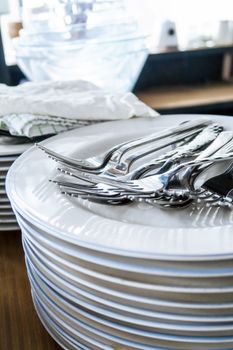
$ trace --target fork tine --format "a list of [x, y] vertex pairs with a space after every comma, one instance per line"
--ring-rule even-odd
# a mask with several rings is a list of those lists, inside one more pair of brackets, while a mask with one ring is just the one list
[[117, 202], [113, 204], [123, 204], [127, 202], [128, 204], [129, 200], [127, 197], [123, 196], [115, 195], [117, 196], [108, 196], [100, 194], [93, 194], [78, 192], [67, 191], [63, 191], [60, 193], [73, 197], [79, 197], [85, 199], [103, 201], [101, 202], [106, 203], [106, 201], [112, 201]]
[[88, 189], [86, 190], [91, 189], [95, 187], [95, 185], [90, 186], [88, 185], [75, 183], [63, 181], [55, 180], [50, 180], [48, 181], [52, 182], [57, 185], [61, 187], [61, 186], [64, 187], [75, 189]]
[[57, 170], [62, 173], [66, 175], [70, 176], [76, 179], [84, 181], [89, 183], [96, 184], [96, 181], [94, 181], [90, 178], [87, 176], [89, 175], [83, 172], [74, 172], [73, 170], [71, 171], [67, 166], [64, 168], [58, 167]]
[[64, 162], [64, 164], [68, 164], [71, 166], [77, 166], [77, 167], [81, 166], [85, 166], [85, 160], [81, 160], [81, 159], [78, 160], [68, 157], [62, 155], [62, 156], [56, 152], [51, 150], [39, 143], [34, 144], [41, 150], [47, 154], [50, 158], [58, 162]]

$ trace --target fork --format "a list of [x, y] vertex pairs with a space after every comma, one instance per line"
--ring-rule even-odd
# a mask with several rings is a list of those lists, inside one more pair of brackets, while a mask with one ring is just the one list
[[[223, 163], [206, 166], [202, 170], [202, 166], [197, 170], [197, 174], [191, 174], [188, 169], [183, 175], [181, 183], [182, 190], [174, 190], [166, 192], [170, 197], [175, 204], [174, 197], [179, 197], [182, 201], [182, 196], [184, 196], [184, 201], [186, 201], [188, 197], [194, 199], [195, 201], [205, 203], [205, 205], [211, 205], [218, 204], [218, 202], [220, 206], [226, 205], [228, 208], [233, 198], [228, 199], [221, 194], [213, 190], [214, 186], [214, 181], [208, 181], [218, 176], [218, 179], [224, 179], [224, 174], [229, 172], [232, 166], [232, 160]], [[233, 147], [233, 131], [227, 131], [221, 133], [210, 146], [199, 155], [196, 159], [197, 161], [203, 158], [214, 154], [215, 157], [222, 154], [226, 154], [232, 151]], [[221, 143], [223, 147], [218, 148]], [[166, 201], [169, 202], [169, 196]], [[222, 144], [224, 141], [226, 145]], [[211, 187], [208, 185], [211, 184]], [[180, 204], [179, 198], [178, 200]]]
[[[207, 127], [201, 132], [191, 141], [181, 146], [158, 157], [152, 161], [146, 163], [132, 171], [128, 172], [131, 164], [129, 161], [130, 158], [133, 162], [133, 157], [129, 157], [127, 167], [125, 168], [124, 175], [119, 176], [118, 167], [106, 167], [100, 172], [101, 177], [106, 176], [114, 177], [117, 176], [119, 181], [127, 181], [131, 179], [135, 179], [140, 177], [146, 173], [156, 168], [165, 162], [164, 166], [158, 170], [161, 172], [168, 170], [175, 162], [183, 157], [193, 156], [195, 152], [201, 149], [206, 145], [212, 142], [218, 135], [222, 128], [216, 124], [214, 124]], [[84, 172], [76, 172], [78, 171], [67, 166], [65, 168], [61, 167], [58, 167], [58, 170], [77, 179], [82, 180], [82, 177], [80, 177]], [[222, 136], [221, 143], [226, 142]], [[135, 157], [139, 157], [139, 155], [135, 155]]]
[[97, 175], [91, 174], [85, 174], [84, 178], [90, 179], [97, 185], [83, 187], [83, 185], [77, 184], [71, 182], [63, 181], [56, 181], [62, 190], [64, 187], [66, 193], [75, 195], [84, 194], [91, 196], [99, 195], [108, 197], [108, 193], [112, 199], [114, 193], [117, 197], [117, 192], [121, 195], [126, 196], [122, 198], [129, 198], [130, 200], [130, 196], [139, 195], [143, 195], [149, 199], [155, 199], [159, 195], [163, 194], [163, 190], [168, 186], [171, 179], [173, 177], [178, 173], [186, 168], [190, 168], [194, 169], [198, 166], [203, 164], [207, 165], [233, 159], [233, 154], [223, 155], [216, 157], [208, 158], [204, 158], [198, 161], [191, 161], [184, 163], [180, 164], [164, 173], [150, 176], [141, 179], [129, 181], [124, 183], [123, 182], [119, 183], [116, 179], [105, 178], [101, 178]]
[[[54, 182], [60, 186], [62, 190], [62, 193], [84, 196], [85, 195], [90, 196], [95, 194], [99, 196], [112, 197], [111, 199], [116, 199], [117, 194], [119, 200], [119, 191], [116, 191], [116, 188], [106, 188], [106, 185], [100, 184], [96, 184], [95, 180], [92, 185], [88, 185], [80, 183], [72, 183], [64, 181], [55, 180]], [[193, 140], [187, 144], [176, 149], [176, 154], [172, 157], [173, 162], [183, 156], [184, 157], [191, 154], [199, 148], [202, 148], [207, 142], [207, 144], [213, 140], [221, 129], [215, 127], [215, 124], [206, 128]], [[229, 135], [229, 131], [224, 133], [220, 134], [214, 142], [214, 149], [215, 149], [233, 137], [233, 133]], [[84, 180], [83, 174], [76, 171], [71, 172], [71, 170], [66, 168], [57, 168], [62, 172], [66, 174], [64, 175], [69, 175], [76, 179], [80, 180]], [[140, 176], [141, 170], [139, 167], [139, 171], [137, 170], [126, 175], [122, 177], [118, 178], [118, 181], [125, 181], [136, 177], [137, 171]], [[128, 195], [128, 199], [135, 200], [137, 196], [137, 193], [132, 196], [132, 192], [127, 194], [124, 190], [124, 194], [120, 197], [125, 201], [125, 195]], [[99, 178], [99, 182], [101, 182], [103, 172]], [[91, 179], [84, 179], [87, 181], [92, 182]], [[142, 167], [145, 172], [146, 165]], [[170, 155], [171, 151], [166, 154]], [[150, 162], [147, 166], [150, 167]], [[159, 156], [159, 161], [161, 160]]]
[[200, 132], [203, 128], [212, 123], [208, 120], [197, 120], [195, 121], [190, 121], [183, 123], [178, 126], [167, 129], [148, 136], [132, 140], [116, 145], [106, 152], [97, 156], [93, 157], [83, 160], [79, 160], [63, 156], [49, 149], [45, 146], [41, 144], [36, 144], [38, 148], [45, 152], [48, 156], [64, 165], [70, 166], [80, 170], [94, 172], [98, 173], [103, 170], [107, 163], [112, 162], [112, 166], [118, 164], [120, 159], [128, 152], [138, 148], [163, 139], [169, 137], [169, 136], [175, 138], [183, 133], [184, 137], [178, 137], [178, 140], [174, 141], [174, 143], [186, 137], [194, 135]]
[[[222, 145], [227, 142], [231, 138], [233, 138], [233, 133], [229, 132], [223, 132], [216, 136], [221, 130], [221, 128], [214, 124], [207, 127], [200, 133], [190, 142], [164, 154], [155, 159], [151, 164], [151, 162], [147, 163], [123, 176], [117, 177], [118, 181], [123, 182], [133, 179], [139, 178], [146, 173], [152, 170], [159, 165], [164, 163], [165, 160], [168, 159], [163, 166], [159, 168], [156, 173], [161, 173], [167, 170], [178, 160], [189, 156], [193, 156], [196, 151], [203, 148], [207, 144], [214, 140], [208, 148], [211, 149], [210, 155], [211, 154]], [[61, 172], [74, 178], [80, 180], [84, 180], [82, 176], [83, 172], [78, 172], [73, 170], [68, 167], [63, 168], [61, 167], [56, 168]], [[103, 176], [108, 176], [109, 172], [107, 168], [107, 171], [103, 170], [100, 175], [100, 181]], [[206, 152], [205, 150], [205, 154], [208, 155]], [[81, 186], [79, 183], [79, 187]]]
[[[200, 168], [197, 172], [197, 174], [192, 175], [192, 181], [187, 173], [184, 177], [184, 180], [181, 187], [185, 188], [188, 193], [193, 196], [199, 196], [199, 198], [206, 198], [202, 189], [203, 184], [207, 182], [210, 179], [219, 175], [221, 175], [228, 171], [231, 166], [231, 160], [222, 164], [216, 165], [214, 167], [214, 174], [212, 169], [212, 165], [205, 167], [205, 169]], [[216, 144], [218, 144], [218, 140], [221, 138], [222, 134], [224, 134], [229, 137], [230, 140], [217, 151], [214, 154], [215, 157], [221, 156], [222, 154], [226, 154], [230, 153], [233, 149], [233, 132], [222, 132], [211, 145], [196, 158], [197, 161], [211, 154], [214, 149], [216, 149]]]

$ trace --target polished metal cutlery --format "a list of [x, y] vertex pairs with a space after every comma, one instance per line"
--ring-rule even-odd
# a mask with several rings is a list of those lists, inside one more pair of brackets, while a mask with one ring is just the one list
[[[203, 128], [199, 126], [180, 132], [176, 131], [175, 135], [169, 135], [170, 131], [157, 133], [157, 137], [153, 135], [121, 144], [114, 147], [104, 155], [100, 155], [97, 167], [97, 157], [88, 159], [89, 165], [80, 166], [80, 162], [56, 153], [41, 145], [37, 145], [59, 164], [58, 168], [65, 176], [58, 176], [54, 181], [60, 188], [62, 193], [75, 197], [79, 197], [100, 203], [111, 204], [124, 204], [130, 201], [142, 201], [165, 208], [182, 208], [189, 205], [194, 201], [205, 201], [205, 203], [214, 203], [222, 199], [220, 195], [202, 187], [206, 182], [216, 174], [223, 174], [233, 162], [233, 131], [222, 132], [223, 128], [216, 124], [211, 124]], [[130, 171], [132, 163], [136, 162], [139, 158], [143, 164]], [[168, 151], [166, 147], [182, 142], [179, 146]], [[161, 155], [155, 152], [162, 149], [167, 151]], [[153, 154], [153, 158], [146, 158], [147, 154]], [[170, 129], [177, 130], [175, 127]]]
[[194, 170], [197, 166], [205, 164], [207, 166], [228, 160], [233, 160], [233, 154], [223, 155], [216, 157], [202, 159], [198, 161], [191, 161], [180, 164], [161, 174], [153, 175], [143, 178], [119, 183], [117, 179], [103, 178], [100, 179], [100, 176], [93, 174], [85, 174], [84, 179], [91, 180], [94, 184], [90, 186], [62, 180], [55, 180], [56, 184], [58, 184], [64, 193], [75, 196], [80, 196], [83, 194], [95, 197], [96, 196], [106, 197], [117, 197], [117, 193], [125, 199], [145, 198], [149, 200], [156, 199], [162, 195], [167, 195], [166, 190], [169, 186], [172, 178], [180, 172], [187, 168]]
[[[210, 121], [201, 119], [202, 120], [188, 121], [174, 127], [160, 131], [148, 136], [130, 140], [112, 147], [111, 149], [104, 153], [84, 160], [70, 158], [59, 154], [49, 149], [45, 146], [41, 144], [36, 145], [50, 157], [64, 166], [68, 166], [80, 170], [90, 172], [99, 173], [108, 165], [114, 168], [118, 165], [119, 167], [118, 171], [123, 168], [120, 163], [123, 156], [132, 151], [137, 150], [136, 155], [134, 159], [138, 159], [139, 155], [144, 156], [156, 148], [158, 150], [170, 144], [174, 144], [185, 139], [186, 138], [194, 136], [203, 130], [203, 128], [211, 123]], [[143, 150], [149, 145], [154, 142], [154, 149], [151, 147], [145, 151]], [[121, 170], [126, 173], [126, 169]]]
[[[175, 162], [183, 158], [194, 156], [195, 152], [202, 150], [201, 149], [205, 146], [215, 140], [218, 135], [222, 130], [222, 127], [216, 124], [212, 124], [200, 132], [195, 138], [183, 145], [172, 150], [166, 152], [162, 155], [156, 157], [147, 162], [133, 170], [134, 171], [129, 171], [130, 166], [131, 162], [125, 163], [125, 170], [124, 175], [118, 172], [119, 164], [112, 166], [106, 167], [98, 174], [102, 177], [117, 177], [119, 181], [125, 181], [139, 178], [143, 176], [154, 169], [157, 169], [156, 174], [159, 170], [162, 174], [162, 172], [169, 169]], [[68, 167], [68, 166], [62, 167], [63, 163], [58, 168], [58, 170], [77, 179], [82, 180], [82, 175], [86, 171], [78, 172], [79, 168]], [[133, 157], [140, 157], [137, 154]], [[131, 155], [131, 161], [134, 159]], [[222, 143], [223, 143], [223, 138], [221, 139]], [[129, 161], [129, 158], [126, 160]]]

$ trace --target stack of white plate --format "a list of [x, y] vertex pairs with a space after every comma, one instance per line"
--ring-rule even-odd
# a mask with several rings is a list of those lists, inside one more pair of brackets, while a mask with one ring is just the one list
[[[7, 177], [7, 191], [23, 233], [23, 242], [34, 304], [41, 320], [48, 331], [60, 345], [66, 349], [88, 349], [110, 350], [141, 349], [145, 350], [170, 349], [233, 349], [233, 212], [223, 208], [190, 208], [179, 210], [164, 210], [144, 204], [136, 204], [114, 207], [92, 203], [63, 196], [54, 184], [47, 181], [57, 175], [56, 164], [39, 150], [34, 147], [22, 155], [11, 168]], [[110, 146], [134, 136], [142, 135], [192, 117], [187, 116], [178, 116], [160, 117], [154, 120], [142, 119], [106, 123], [87, 127], [62, 134], [44, 141], [45, 146], [63, 154], [80, 158], [85, 158], [105, 150]], [[233, 120], [229, 118], [208, 117], [218, 121], [228, 129], [233, 128]]]
[[18, 229], [17, 221], [11, 207], [11, 205], [6, 193], [5, 187], [5, 183], [6, 175], [10, 167], [19, 155], [29, 147], [29, 144], [12, 144], [12, 138], [4, 137], [0, 137], [0, 231], [9, 231]]

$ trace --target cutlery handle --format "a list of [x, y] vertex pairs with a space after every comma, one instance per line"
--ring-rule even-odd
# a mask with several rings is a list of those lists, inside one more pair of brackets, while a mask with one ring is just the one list
[[201, 119], [197, 119], [197, 120], [188, 121], [178, 125], [179, 126], [172, 127], [155, 133], [150, 135], [150, 136], [134, 140], [133, 141], [126, 144], [124, 144], [114, 152], [111, 158], [112, 161], [116, 162], [120, 162], [121, 159], [124, 154], [129, 151], [137, 147], [139, 147], [155, 141], [157, 141], [166, 137], [173, 136], [175, 135], [173, 134], [179, 134], [186, 131], [195, 129], [199, 128], [203, 128], [208, 125], [212, 123], [211, 122], [210, 120]]
[[[136, 161], [153, 153], [157, 152], [157, 151], [176, 143], [185, 139], [189, 137], [195, 136], [197, 133], [201, 132], [202, 129], [193, 129], [195, 130], [191, 130], [184, 132], [186, 133], [181, 133], [167, 137], [159, 141], [157, 140], [153, 142], [146, 146], [142, 147], [136, 152], [129, 155], [120, 160], [117, 164], [113, 163], [113, 170], [114, 174], [122, 175], [126, 175], [129, 171], [131, 165]], [[108, 168], [107, 172], [110, 172], [110, 168]]]
[[[173, 162], [179, 159], [190, 155], [195, 151], [200, 149], [208, 144], [212, 143], [223, 129], [222, 127], [217, 124], [214, 124], [207, 127], [200, 133], [190, 142], [187, 144], [182, 146], [177, 149], [175, 154], [168, 160]], [[208, 156], [207, 152], [205, 155], [204, 153], [204, 157]], [[204, 151], [200, 154], [202, 154], [206, 151]], [[233, 134], [232, 132], [232, 136], [233, 138]]]
[[233, 139], [233, 132], [231, 131], [222, 131], [213, 142], [196, 158], [197, 161], [203, 158], [205, 158], [213, 155], [218, 151], [222, 152], [221, 151], [221, 148]]
[[[233, 146], [233, 132], [229, 131], [221, 133], [212, 145], [209, 146], [200, 156], [196, 158], [197, 161], [209, 156], [210, 156], [210, 161], [214, 157], [220, 156], [224, 154], [226, 155], [232, 150]], [[195, 190], [199, 188], [206, 182], [210, 179], [214, 177], [219, 176], [225, 173], [231, 166], [232, 162], [227, 160], [225, 163], [215, 164], [212, 165], [206, 169], [201, 170], [199, 174], [198, 174], [193, 182], [193, 187]]]

